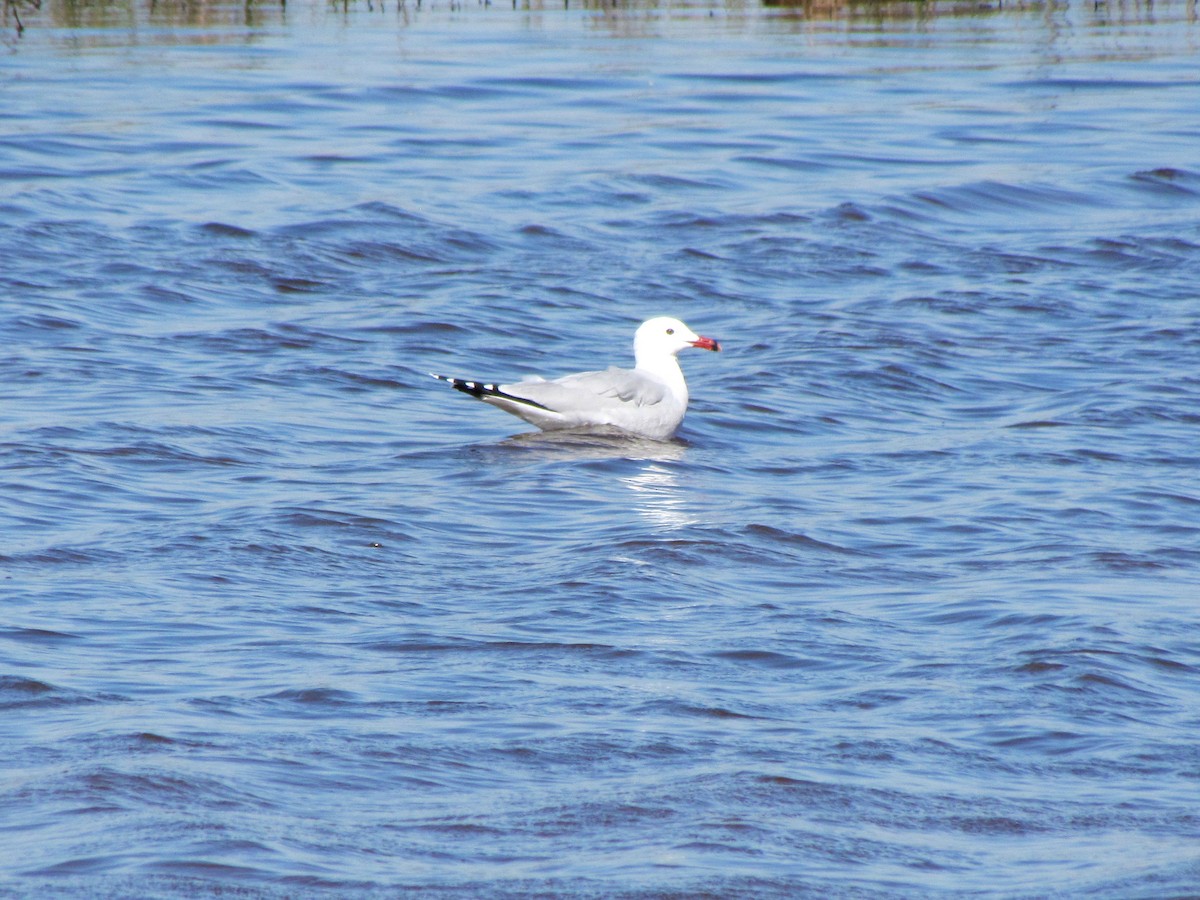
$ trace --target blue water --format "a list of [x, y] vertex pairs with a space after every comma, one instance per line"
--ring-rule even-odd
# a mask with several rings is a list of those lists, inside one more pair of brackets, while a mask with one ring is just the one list
[[[336, 896], [1185, 897], [1200, 895], [1200, 29], [1190, 3], [744, 5], [740, 4], [88, 4], [49, 0], [5, 7], [0, 75], [0, 895], [16, 897]], [[676, 441], [661, 443], [582, 434], [544, 435], [427, 377], [430, 371], [498, 381], [630, 363], [632, 329], [654, 314], [678, 315], [726, 351], [682, 354], [693, 403]]]

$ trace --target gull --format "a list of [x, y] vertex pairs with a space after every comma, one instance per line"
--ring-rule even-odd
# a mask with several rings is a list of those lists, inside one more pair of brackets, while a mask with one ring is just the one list
[[690, 396], [676, 354], [689, 346], [719, 352], [718, 341], [699, 336], [677, 318], [657, 317], [643, 322], [634, 335], [635, 368], [627, 369], [615, 367], [569, 375], [551, 381], [536, 376], [513, 384], [485, 383], [430, 373], [433, 377], [449, 383], [452, 387], [514, 415], [545, 431], [606, 427], [662, 442], [672, 437], [684, 418]]

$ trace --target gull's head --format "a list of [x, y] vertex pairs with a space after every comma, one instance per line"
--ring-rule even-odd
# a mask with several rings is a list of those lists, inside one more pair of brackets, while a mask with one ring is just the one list
[[720, 344], [713, 339], [697, 335], [680, 320], [669, 317], [656, 317], [645, 322], [636, 330], [634, 342], [635, 356], [640, 359], [665, 355], [674, 355], [689, 346], [714, 351], [720, 351]]

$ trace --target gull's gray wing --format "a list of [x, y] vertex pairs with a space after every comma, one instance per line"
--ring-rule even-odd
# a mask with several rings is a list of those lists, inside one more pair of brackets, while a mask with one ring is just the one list
[[585, 372], [550, 381], [528, 381], [502, 386], [502, 390], [512, 397], [532, 402], [546, 409], [583, 420], [587, 420], [620, 408], [653, 406], [662, 403], [669, 395], [664, 383], [640, 371], [611, 367], [603, 371]]

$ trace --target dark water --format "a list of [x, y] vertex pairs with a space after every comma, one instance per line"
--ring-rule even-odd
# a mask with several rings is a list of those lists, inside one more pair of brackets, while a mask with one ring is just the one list
[[[1200, 31], [1194, 4], [637, 6], [46, 4], [6, 7], [0, 69], [0, 895], [18, 897], [301, 896], [1180, 897], [1200, 895]], [[503, 379], [628, 363], [633, 326], [661, 312], [722, 340], [726, 353], [685, 355], [693, 406], [675, 443], [522, 435], [523, 424], [433, 383], [427, 371]]]

